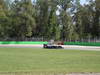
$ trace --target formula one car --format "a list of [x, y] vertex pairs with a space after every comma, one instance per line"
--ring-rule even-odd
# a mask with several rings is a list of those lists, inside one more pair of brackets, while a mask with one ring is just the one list
[[59, 45], [51, 45], [45, 44], [44, 43], [43, 48], [52, 49], [63, 49], [63, 47]]
[[62, 49], [64, 47], [60, 46], [63, 44], [55, 43], [54, 40], [51, 40], [47, 43], [49, 44], [45, 44], [44, 43], [43, 48], [52, 49]]

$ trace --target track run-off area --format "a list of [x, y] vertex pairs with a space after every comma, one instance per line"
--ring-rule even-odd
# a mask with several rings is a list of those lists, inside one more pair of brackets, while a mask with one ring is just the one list
[[[98, 46], [85, 46], [71, 45], [62, 45], [62, 47], [66, 50], [83, 50], [96, 51], [100, 51], [100, 47]], [[43, 45], [34, 45], [24, 44], [26, 45], [21, 44], [17, 45], [13, 44], [6, 44], [4, 45], [0, 45], [0, 47], [6, 47], [19, 48], [43, 48]]]

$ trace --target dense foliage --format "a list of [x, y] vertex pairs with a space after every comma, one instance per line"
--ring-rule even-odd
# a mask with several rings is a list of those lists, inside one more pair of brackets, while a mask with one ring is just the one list
[[80, 2], [80, 0], [14, 0], [12, 3], [12, 0], [0, 0], [0, 38], [6, 39], [9, 38], [16, 38], [17, 40], [21, 40], [25, 38], [40, 37], [49, 38], [47, 39], [64, 40], [78, 40], [86, 38], [86, 39], [90, 38], [94, 39], [95, 38], [100, 38], [100, 0], [87, 0], [89, 1], [88, 4], [81, 5]]

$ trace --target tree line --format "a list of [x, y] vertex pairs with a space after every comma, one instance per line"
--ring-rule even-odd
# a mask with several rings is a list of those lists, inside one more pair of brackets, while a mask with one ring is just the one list
[[79, 40], [83, 38], [100, 38], [100, 0], [88, 0], [88, 3], [83, 5], [81, 5], [80, 0], [14, 0], [12, 3], [12, 0], [0, 0], [0, 38], [17, 38], [17, 40], [21, 40], [25, 38], [40, 37], [49, 38], [47, 39], [64, 40]]

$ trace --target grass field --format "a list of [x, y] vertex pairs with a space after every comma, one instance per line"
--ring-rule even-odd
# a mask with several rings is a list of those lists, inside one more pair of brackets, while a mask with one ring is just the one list
[[100, 72], [100, 51], [87, 51], [71, 50], [53, 50], [55, 49], [51, 50], [46, 49], [32, 48], [0, 48], [0, 73], [15, 72], [42, 72], [47, 73], [51, 72], [62, 73], [79, 72]]

